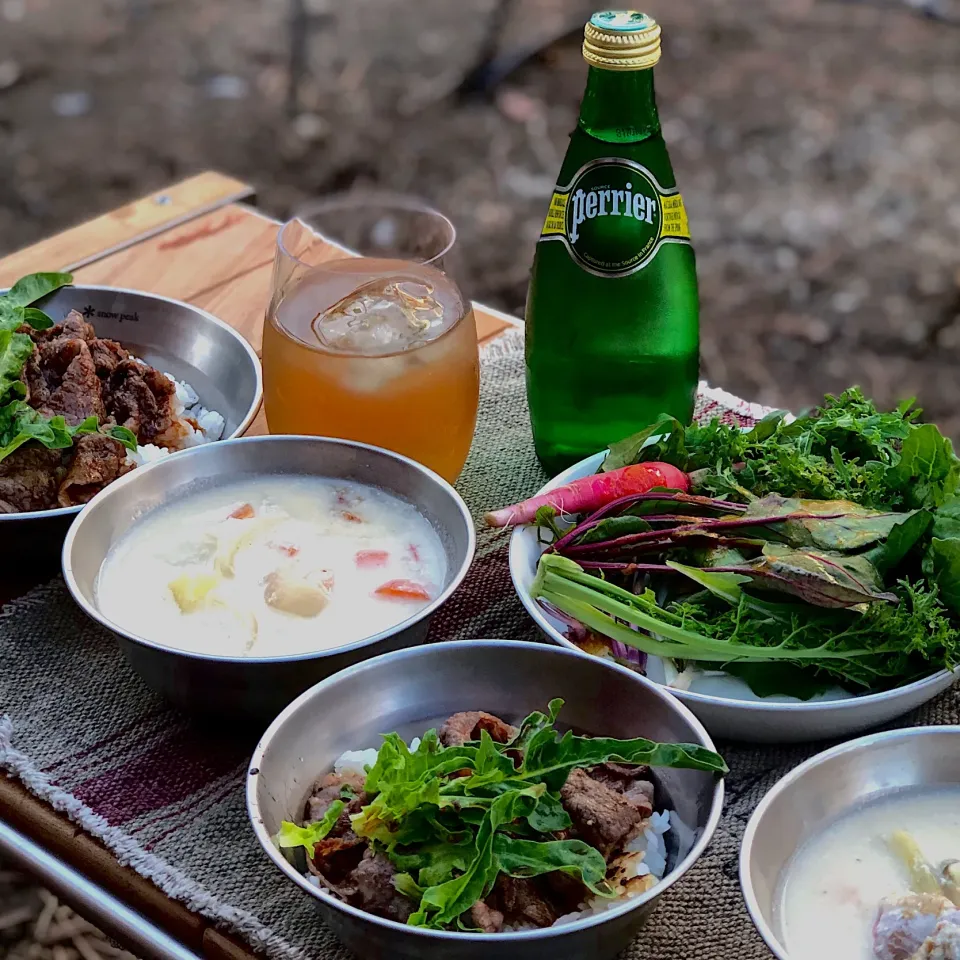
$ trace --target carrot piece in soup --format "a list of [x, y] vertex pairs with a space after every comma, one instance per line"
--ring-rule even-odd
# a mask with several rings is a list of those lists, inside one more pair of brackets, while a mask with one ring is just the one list
[[350, 511], [344, 510], [342, 512], [342, 516], [346, 521], [354, 523], [364, 523], [363, 518], [356, 514]]
[[286, 543], [277, 543], [271, 542], [270, 546], [282, 553], [288, 557], [295, 557], [300, 552], [300, 548], [292, 544]]
[[382, 550], [359, 550], [355, 556], [355, 560], [357, 567], [362, 569], [383, 567], [387, 565], [389, 558], [389, 552]]
[[256, 514], [253, 507], [250, 503], [245, 503], [233, 511], [229, 516], [229, 518], [236, 519], [247, 519], [251, 518]]
[[389, 599], [416, 601], [426, 601], [431, 599], [429, 593], [424, 586], [414, 581], [403, 579], [389, 580], [374, 591], [374, 595]]

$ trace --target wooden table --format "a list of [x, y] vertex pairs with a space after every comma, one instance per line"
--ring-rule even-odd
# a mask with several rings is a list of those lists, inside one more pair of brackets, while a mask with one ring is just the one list
[[[206, 172], [0, 259], [0, 289], [34, 271], [70, 270], [77, 282], [134, 288], [187, 301], [211, 312], [239, 330], [259, 352], [278, 223], [251, 206], [253, 188], [218, 173]], [[251, 956], [246, 946], [212, 927], [209, 922], [168, 898], [143, 877], [120, 865], [108, 850], [54, 810], [27, 792], [15, 779], [0, 775], [0, 819], [137, 913], [195, 954], [219, 960], [242, 960]], [[479, 341], [488, 342], [518, 322], [512, 317], [478, 305], [476, 311]], [[0, 588], [0, 601], [7, 601], [55, 574], [55, 567], [30, 580], [4, 575]], [[262, 412], [248, 432], [267, 432]], [[72, 905], [85, 912], [80, 894]], [[70, 890], [60, 890], [70, 902]], [[145, 948], [129, 944], [143, 955]]]

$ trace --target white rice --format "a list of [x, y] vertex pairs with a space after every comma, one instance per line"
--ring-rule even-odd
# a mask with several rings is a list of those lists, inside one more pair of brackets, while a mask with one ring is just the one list
[[[178, 380], [168, 373], [163, 374], [175, 385], [173, 408], [183, 435], [178, 448], [181, 450], [219, 440], [223, 437], [225, 429], [225, 419], [220, 413], [203, 406], [197, 393], [188, 383]], [[173, 451], [167, 448], [148, 443], [139, 445], [135, 451], [127, 451], [127, 462], [140, 466], [168, 457]], [[143, 361], [135, 358], [139, 364], [146, 365]], [[197, 424], [198, 429], [194, 427], [193, 422]]]

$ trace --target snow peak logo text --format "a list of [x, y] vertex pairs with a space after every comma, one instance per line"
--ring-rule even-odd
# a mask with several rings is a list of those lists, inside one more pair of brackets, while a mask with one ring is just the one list
[[675, 187], [664, 188], [650, 171], [638, 163], [617, 158], [601, 158], [583, 165], [567, 186], [557, 186], [541, 235], [541, 241], [561, 241], [580, 266], [596, 276], [621, 277], [637, 272], [651, 262], [663, 244], [670, 242], [690, 243], [689, 230], [682, 199]]

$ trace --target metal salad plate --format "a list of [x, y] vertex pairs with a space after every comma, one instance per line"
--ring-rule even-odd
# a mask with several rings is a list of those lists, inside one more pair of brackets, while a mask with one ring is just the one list
[[[886, 723], [927, 702], [950, 687], [957, 674], [941, 670], [921, 680], [879, 693], [854, 695], [837, 687], [804, 701], [784, 696], [758, 698], [743, 681], [728, 675], [706, 676], [693, 680], [689, 689], [667, 688], [690, 708], [714, 736], [758, 743], [811, 741], [831, 737], [846, 737]], [[565, 635], [566, 625], [547, 613], [531, 594], [542, 546], [538, 541], [536, 527], [524, 526], [514, 529], [509, 548], [510, 573], [519, 599], [542, 632], [556, 644], [584, 653]], [[544, 492], [597, 471], [606, 455], [605, 451], [577, 463], [548, 482], [540, 492]], [[649, 657], [646, 674], [653, 681], [664, 684], [668, 677], [659, 658]]]
[[[57, 323], [62, 322], [71, 310], [79, 311], [100, 337], [116, 340], [138, 358], [194, 388], [205, 408], [220, 412], [226, 420], [223, 440], [242, 435], [258, 413], [262, 396], [262, 379], [259, 359], [250, 344], [236, 330], [204, 310], [178, 300], [132, 290], [101, 286], [69, 285], [56, 291], [38, 304]], [[71, 507], [14, 513], [0, 513], [0, 535], [6, 541], [15, 537], [34, 552], [61, 542], [68, 524], [83, 507]]]

